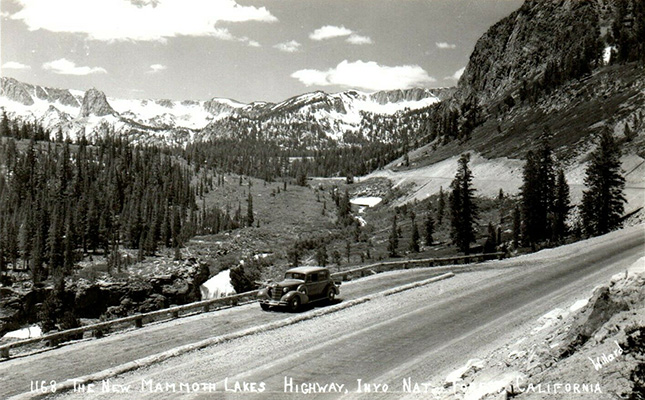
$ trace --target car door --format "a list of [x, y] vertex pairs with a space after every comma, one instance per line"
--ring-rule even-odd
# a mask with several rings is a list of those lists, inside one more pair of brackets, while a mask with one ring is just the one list
[[323, 286], [326, 282], [321, 282], [319, 272], [316, 272], [308, 274], [306, 283], [309, 296], [313, 298], [320, 297], [324, 288]]

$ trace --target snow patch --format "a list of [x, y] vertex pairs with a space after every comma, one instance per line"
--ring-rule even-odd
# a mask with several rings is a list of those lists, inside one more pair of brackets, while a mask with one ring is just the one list
[[206, 300], [218, 298], [236, 294], [236, 292], [230, 281], [230, 270], [225, 270], [212, 277], [200, 286], [201, 298], [202, 300]]
[[261, 254], [256, 254], [252, 257], [256, 260], [263, 259], [268, 257], [273, 254], [271, 253], [259, 253]]
[[5, 109], [9, 113], [14, 113], [23, 116], [30, 116], [35, 119], [40, 118], [48, 112], [50, 106], [53, 106], [59, 110], [71, 116], [77, 116], [80, 110], [80, 107], [76, 107], [64, 105], [57, 101], [53, 103], [36, 97], [33, 97], [34, 104], [30, 105], [25, 105], [2, 96], [0, 96], [0, 107]]
[[3, 339], [16, 339], [20, 340], [25, 339], [37, 338], [42, 336], [42, 331], [39, 325], [33, 326], [17, 330], [6, 333], [3, 337]]
[[223, 113], [220, 115], [213, 115], [206, 110], [203, 106], [203, 102], [186, 104], [178, 101], [165, 102], [161, 103], [153, 100], [140, 100], [118, 99], [110, 98], [108, 100], [111, 106], [120, 114], [130, 114], [138, 122], [155, 126], [159, 124], [176, 122], [178, 126], [187, 128], [196, 129], [202, 128], [215, 118], [220, 118], [231, 113]]
[[[375, 171], [360, 180], [367, 179], [374, 177], [384, 177], [390, 179], [393, 183], [395, 188], [405, 184], [412, 183], [417, 186], [410, 194], [398, 201], [396, 205], [404, 204], [416, 200], [422, 201], [432, 195], [439, 193], [441, 187], [446, 191], [454, 178], [460, 156], [454, 156], [440, 162], [424, 167], [412, 170], [402, 171], [393, 171], [389, 169]], [[488, 197], [496, 197], [501, 189], [507, 194], [517, 194], [522, 184], [522, 174], [525, 161], [504, 157], [492, 159], [488, 159], [471, 150], [469, 166], [474, 176], [473, 184], [478, 194]]]
[[588, 304], [589, 299], [582, 299], [577, 301], [569, 308], [569, 312], [573, 312], [577, 311], [581, 309]]
[[608, 65], [611, 61], [612, 50], [613, 51], [617, 49], [613, 46], [608, 46], [604, 48], [603, 53], [603, 61], [604, 65]]
[[351, 198], [350, 203], [355, 205], [369, 207], [373, 207], [377, 205], [382, 201], [382, 197], [356, 197], [352, 199]]

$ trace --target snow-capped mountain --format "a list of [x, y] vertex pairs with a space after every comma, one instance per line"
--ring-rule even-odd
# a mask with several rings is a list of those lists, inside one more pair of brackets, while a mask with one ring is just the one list
[[266, 137], [281, 137], [278, 131], [289, 130], [291, 126], [305, 123], [320, 139], [342, 141], [344, 136], [349, 133], [356, 134], [367, 115], [391, 116], [406, 110], [415, 110], [427, 107], [440, 101], [447, 91], [441, 89], [417, 89], [386, 91], [373, 93], [350, 91], [333, 94], [318, 92], [303, 94], [278, 103], [255, 102], [247, 104], [228, 99], [216, 98], [204, 101], [188, 100], [184, 101], [144, 99], [140, 100], [109, 98], [102, 92], [96, 89], [81, 91], [51, 88], [20, 82], [12, 78], [2, 77], [0, 81], [0, 107], [10, 118], [25, 121], [37, 121], [54, 135], [59, 129], [72, 139], [85, 135], [89, 140], [110, 133], [126, 136], [130, 139], [145, 143], [156, 142], [184, 145], [189, 141], [207, 139], [216, 136], [235, 136], [246, 128], [239, 125], [237, 121], [245, 121], [244, 125], [252, 124], [259, 129], [267, 129]]

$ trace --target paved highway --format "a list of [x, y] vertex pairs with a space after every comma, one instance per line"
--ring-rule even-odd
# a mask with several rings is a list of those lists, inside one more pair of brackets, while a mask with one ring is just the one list
[[[255, 326], [288, 318], [294, 315], [284, 312], [262, 312], [257, 304], [247, 305], [145, 326], [141, 329], [116, 334], [100, 339], [65, 345], [42, 353], [0, 362], [0, 398], [5, 398], [30, 390], [31, 381], [60, 381], [97, 372], [181, 346]], [[377, 275], [341, 285], [341, 298], [346, 301], [401, 285], [429, 278], [439, 273], [428, 269], [415, 269], [392, 274]]]
[[[64, 398], [169, 398], [303, 398], [323, 398], [370, 398], [397, 399], [408, 395], [405, 381], [422, 387], [474, 357], [484, 357], [487, 345], [502, 338], [554, 308], [588, 295], [593, 287], [606, 281], [612, 275], [625, 269], [645, 253], [645, 234], [642, 226], [565, 247], [498, 262], [509, 269], [462, 274], [451, 279], [391, 296], [377, 299], [342, 311], [271, 331], [245, 337], [194, 352], [111, 379], [107, 387], [97, 386], [96, 392], [67, 392]], [[232, 311], [230, 314], [251, 312], [251, 320], [261, 324], [261, 318], [282, 318], [282, 314], [262, 314], [253, 309]], [[118, 352], [152, 345], [144, 336], [138, 342], [124, 339]], [[111, 355], [97, 347], [97, 357], [112, 359]], [[129, 393], [110, 393], [101, 389], [117, 390], [128, 387]], [[170, 327], [166, 335], [174, 335], [174, 328]], [[322, 388], [339, 392], [321, 393]], [[371, 393], [362, 393], [369, 388]]]

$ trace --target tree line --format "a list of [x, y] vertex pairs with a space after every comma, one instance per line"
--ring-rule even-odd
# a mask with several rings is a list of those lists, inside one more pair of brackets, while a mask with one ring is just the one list
[[[101, 254], [107, 256], [108, 269], [120, 269], [119, 248], [124, 247], [137, 250], [139, 259], [154, 254], [162, 247], [178, 249], [192, 235], [234, 229], [243, 223], [244, 215], [231, 216], [228, 211], [197, 206], [196, 199], [203, 194], [205, 184], [212, 189], [212, 180], [201, 179], [194, 185], [195, 169], [178, 157], [164, 153], [160, 148], [153, 146], [134, 146], [119, 138], [108, 136], [90, 145], [82, 137], [77, 144], [36, 141], [44, 130], [36, 124], [25, 124], [16, 129], [3, 130], [8, 126], [18, 126], [2, 119], [0, 136], [5, 136], [0, 145], [0, 270], [4, 271], [8, 265], [30, 271], [34, 284], [53, 276], [59, 281], [74, 270], [74, 265], [86, 255]], [[20, 139], [26, 136], [30, 140], [16, 140], [15, 132], [20, 132]]]

